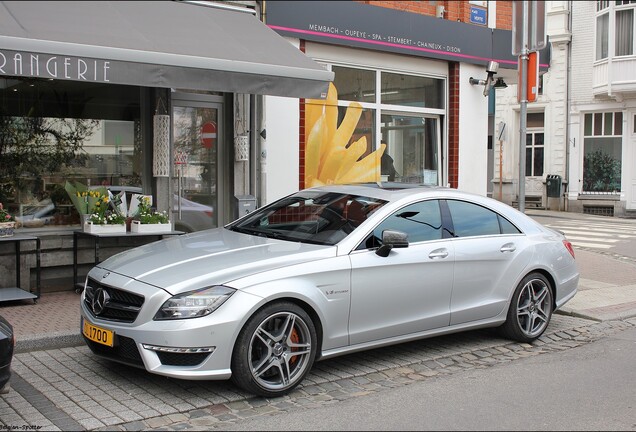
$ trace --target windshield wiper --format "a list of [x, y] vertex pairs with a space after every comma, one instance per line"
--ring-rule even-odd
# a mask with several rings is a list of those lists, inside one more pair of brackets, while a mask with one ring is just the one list
[[231, 228], [231, 230], [237, 232], [249, 235], [253, 235], [261, 237], [287, 240], [288, 238], [276, 232], [260, 230], [256, 228], [235, 227], [236, 226]]

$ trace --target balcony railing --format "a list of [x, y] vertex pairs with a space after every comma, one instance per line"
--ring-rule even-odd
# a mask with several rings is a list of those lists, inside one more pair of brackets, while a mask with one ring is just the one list
[[596, 97], [603, 95], [621, 98], [622, 94], [636, 92], [636, 56], [631, 56], [627, 57], [622, 57], [606, 59], [595, 63], [593, 66], [593, 74], [592, 83], [593, 93]]

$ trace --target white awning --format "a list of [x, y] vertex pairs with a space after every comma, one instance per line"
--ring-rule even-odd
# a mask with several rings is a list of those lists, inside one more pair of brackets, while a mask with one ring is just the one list
[[0, 6], [0, 75], [37, 78], [46, 78], [170, 88], [260, 94], [307, 98], [324, 98], [334, 74], [301, 52], [250, 13], [175, 1], [1, 1]]

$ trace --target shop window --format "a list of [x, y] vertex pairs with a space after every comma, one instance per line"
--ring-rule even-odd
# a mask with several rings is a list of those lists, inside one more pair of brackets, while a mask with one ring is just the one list
[[352, 68], [337, 66], [333, 66], [332, 70], [335, 74], [334, 84], [338, 92], [338, 99], [341, 100], [363, 102], [375, 102], [375, 98], [376, 72], [369, 70]]
[[72, 205], [64, 188], [67, 181], [79, 182], [87, 186], [111, 185], [140, 187], [142, 165], [139, 91], [132, 87], [65, 81], [0, 78], [0, 201], [24, 222], [24, 226], [57, 225], [71, 225], [80, 223], [79, 215]]
[[330, 65], [335, 74], [334, 83], [330, 88], [327, 100], [337, 99], [337, 107], [322, 100], [306, 100], [305, 113], [305, 125], [304, 186], [309, 187], [324, 184], [377, 181], [381, 180], [438, 185], [443, 180], [440, 169], [442, 120], [445, 107], [445, 80], [423, 75], [411, 75], [387, 71]]
[[589, 113], [584, 116], [584, 136], [583, 187], [583, 191], [587, 193], [613, 194], [621, 191], [622, 149], [622, 112], [607, 112], [605, 113]]
[[444, 108], [444, 81], [440, 79], [402, 74], [382, 72], [381, 79], [381, 103], [385, 104], [400, 105], [405, 105], [415, 107]]
[[387, 114], [381, 115], [383, 142], [387, 145], [382, 162], [382, 174], [388, 177], [387, 180], [432, 185], [438, 185], [439, 171], [438, 167], [439, 151], [439, 121], [435, 118], [427, 118], [419, 115]]

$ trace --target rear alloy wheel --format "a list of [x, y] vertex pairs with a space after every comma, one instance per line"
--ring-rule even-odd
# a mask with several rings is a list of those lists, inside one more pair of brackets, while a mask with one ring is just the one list
[[520, 282], [515, 291], [508, 312], [507, 319], [500, 329], [504, 336], [521, 342], [531, 342], [541, 336], [546, 329], [550, 321], [553, 308], [553, 292], [549, 282], [541, 273], [531, 273]]
[[243, 328], [236, 342], [232, 360], [232, 380], [240, 387], [252, 393], [266, 397], [277, 397], [285, 394], [298, 385], [312, 367], [316, 353], [317, 339], [315, 327], [309, 315], [297, 305], [287, 302], [269, 304], [256, 313]]

